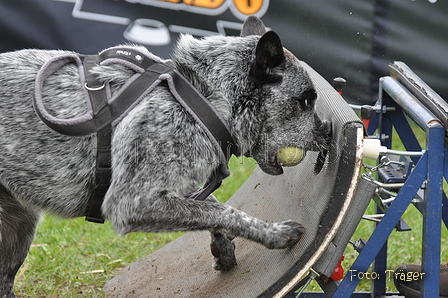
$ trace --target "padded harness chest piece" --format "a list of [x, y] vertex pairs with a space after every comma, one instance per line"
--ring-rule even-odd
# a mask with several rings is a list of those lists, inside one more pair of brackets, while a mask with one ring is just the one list
[[[221, 164], [208, 180], [204, 186], [188, 196], [193, 199], [203, 200], [220, 186], [222, 180], [229, 175], [227, 164], [231, 154], [236, 153], [236, 145], [224, 121], [212, 105], [180, 74], [168, 63], [162, 61], [156, 57], [151, 57], [141, 52], [131, 48], [113, 48], [93, 56], [80, 56], [71, 53], [58, 56], [51, 59], [44, 64], [37, 74], [35, 85], [35, 95], [33, 103], [36, 113], [45, 124], [58, 133], [71, 136], [87, 136], [96, 133], [97, 143], [95, 181], [86, 220], [98, 223], [104, 223], [101, 207], [105, 195], [109, 187], [112, 175], [111, 160], [111, 140], [113, 127], [138, 103], [162, 81], [166, 81], [170, 91], [175, 99], [183, 106], [205, 131], [219, 152]], [[43, 103], [42, 92], [45, 80], [57, 70], [69, 63], [77, 63], [81, 82], [88, 94], [89, 111], [84, 115], [68, 119], [59, 119], [49, 114]], [[96, 65], [113, 63], [123, 64], [135, 70], [139, 75], [131, 77], [121, 90], [108, 99], [106, 90], [107, 84], [101, 83], [90, 70]]]

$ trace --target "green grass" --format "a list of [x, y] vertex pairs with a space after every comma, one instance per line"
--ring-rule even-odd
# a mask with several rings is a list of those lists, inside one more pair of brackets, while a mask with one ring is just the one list
[[178, 237], [181, 233], [139, 234], [131, 234], [121, 237], [114, 234], [110, 222], [100, 226], [88, 223], [82, 218], [71, 220], [63, 220], [50, 216], [45, 216], [39, 226], [36, 238], [25, 263], [18, 274], [16, 288], [17, 296], [22, 297], [102, 297], [102, 287], [107, 280], [116, 275], [125, 265], [133, 262], [159, 248]]
[[[183, 234], [181, 233], [159, 233], [155, 234], [135, 233], [120, 237], [113, 232], [110, 222], [100, 225], [85, 222], [83, 218], [71, 220], [64, 220], [51, 216], [45, 215], [38, 228], [35, 240], [26, 261], [18, 273], [16, 283], [16, 293], [18, 297], [104, 297], [102, 287], [109, 280], [120, 273], [125, 266], [147, 255]], [[405, 213], [403, 218], [413, 229], [409, 232], [392, 232], [389, 242], [388, 269], [394, 270], [402, 264], [413, 263], [420, 263], [422, 232], [421, 215], [412, 205]], [[256, 165], [253, 160], [232, 158], [229, 164], [232, 174], [215, 193], [216, 197], [222, 202], [226, 201], [244, 182]], [[373, 222], [362, 221], [351, 239], [356, 241], [360, 238], [368, 239], [373, 231]], [[345, 251], [345, 260], [342, 264], [347, 271], [358, 255], [349, 244]], [[442, 233], [442, 261], [448, 262], [448, 231], [444, 228]], [[370, 284], [368, 280], [363, 280], [355, 291], [370, 291]], [[306, 291], [320, 291], [320, 287], [316, 283], [312, 283]], [[390, 280], [387, 285], [387, 291], [397, 292]], [[373, 214], [374, 207], [371, 203], [366, 213]], [[424, 135], [419, 132], [419, 138], [424, 144]], [[394, 144], [399, 144], [398, 137], [394, 135]], [[403, 148], [393, 147], [399, 150]]]

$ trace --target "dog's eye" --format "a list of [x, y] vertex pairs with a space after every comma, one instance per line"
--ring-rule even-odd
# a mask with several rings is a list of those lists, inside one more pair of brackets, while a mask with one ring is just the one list
[[310, 89], [306, 91], [298, 98], [302, 110], [308, 110], [313, 108], [317, 95], [314, 89]]

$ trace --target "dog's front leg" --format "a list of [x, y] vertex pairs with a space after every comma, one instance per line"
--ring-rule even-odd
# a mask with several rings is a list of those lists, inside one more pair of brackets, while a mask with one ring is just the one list
[[243, 237], [261, 244], [271, 249], [279, 249], [293, 246], [301, 239], [304, 229], [302, 225], [293, 221], [287, 221], [276, 223], [269, 223], [250, 216], [243, 212], [230, 206], [208, 200], [200, 201], [180, 197], [175, 193], [169, 193], [165, 191], [158, 191], [153, 198], [143, 197], [135, 198], [130, 192], [118, 197], [111, 197], [103, 203], [103, 212], [113, 224], [116, 231], [121, 234], [132, 232], [192, 231], [199, 230], [217, 231], [232, 237]]
[[[225, 235], [221, 231], [215, 230], [211, 230], [211, 241], [210, 246], [212, 255], [215, 257], [215, 261], [212, 267], [216, 270], [223, 271], [227, 271], [231, 269], [237, 265], [235, 254], [235, 244], [233, 241], [234, 237]], [[217, 204], [222, 204], [213, 196], [215, 195], [211, 194], [204, 200]]]
[[222, 233], [213, 231], [211, 231], [211, 242], [210, 246], [212, 254], [215, 258], [215, 261], [213, 267], [216, 270], [223, 271], [227, 271], [231, 269], [237, 265], [235, 254], [235, 245], [232, 239], [231, 239]]

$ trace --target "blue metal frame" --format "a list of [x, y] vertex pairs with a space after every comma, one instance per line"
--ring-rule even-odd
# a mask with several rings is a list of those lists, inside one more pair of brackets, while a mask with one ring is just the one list
[[[373, 134], [377, 128], [384, 145], [391, 149], [392, 126], [396, 129], [407, 151], [421, 151], [420, 146], [406, 119], [404, 112], [414, 120], [426, 133], [426, 150], [422, 157], [412, 157], [416, 166], [381, 221], [377, 226], [366, 245], [337, 288], [332, 297], [377, 297], [386, 295], [386, 279], [393, 277], [386, 274], [387, 254], [387, 241], [390, 234], [395, 228], [405, 211], [421, 187], [425, 186], [425, 196], [422, 204], [417, 206], [423, 215], [422, 268], [424, 273], [422, 293], [424, 297], [438, 297], [439, 293], [440, 265], [440, 247], [442, 219], [447, 227], [448, 219], [448, 200], [442, 189], [443, 177], [448, 177], [448, 151], [444, 148], [445, 130], [436, 117], [412, 97], [407, 90], [391, 77], [385, 77], [380, 79], [379, 105], [387, 104], [388, 107], [395, 107], [395, 111], [390, 112], [383, 109], [371, 120], [368, 133]], [[372, 293], [353, 293], [361, 280], [357, 274], [368, 272], [369, 267], [375, 261], [374, 271], [380, 276], [372, 283]], [[319, 295], [323, 293], [305, 293], [300, 297], [324, 297]], [[383, 94], [383, 88], [390, 96]]]

